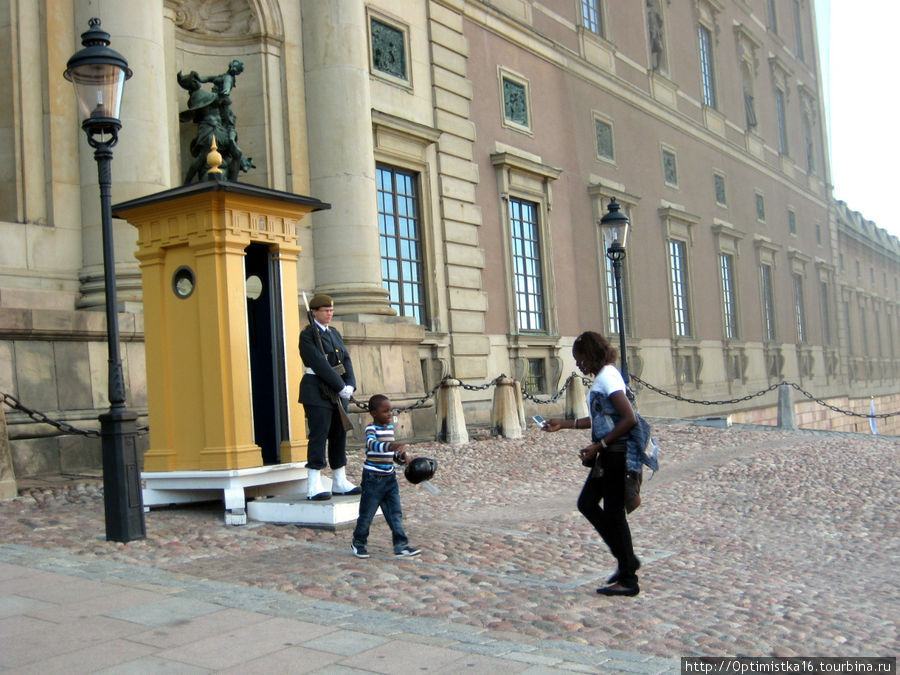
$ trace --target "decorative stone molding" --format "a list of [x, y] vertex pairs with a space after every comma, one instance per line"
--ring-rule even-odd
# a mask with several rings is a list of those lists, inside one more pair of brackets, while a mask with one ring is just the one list
[[260, 32], [260, 24], [255, 12], [247, 0], [176, 0], [166, 0], [166, 7], [174, 13], [174, 24], [185, 31], [203, 34], [226, 35], [241, 35], [256, 34]]

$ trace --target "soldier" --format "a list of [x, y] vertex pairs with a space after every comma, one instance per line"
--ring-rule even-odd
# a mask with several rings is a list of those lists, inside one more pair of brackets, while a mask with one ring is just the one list
[[[337, 406], [342, 406], [345, 411], [356, 384], [351, 359], [337, 330], [329, 326], [334, 314], [333, 300], [329, 295], [317, 294], [308, 304], [315, 321], [301, 331], [299, 342], [300, 355], [306, 369], [301, 381], [299, 402], [303, 405], [307, 420], [308, 436], [308, 470], [307, 500], [328, 500], [334, 495], [355, 495], [360, 493], [360, 488], [351, 484], [346, 477], [346, 432]], [[327, 462], [333, 473], [332, 492], [324, 489], [320, 472], [326, 467], [326, 444], [327, 448]], [[320, 349], [315, 338], [315, 330], [319, 331], [322, 345]]]

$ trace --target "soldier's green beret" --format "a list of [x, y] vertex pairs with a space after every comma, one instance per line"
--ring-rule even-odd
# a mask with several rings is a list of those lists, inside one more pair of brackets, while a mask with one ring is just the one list
[[310, 301], [309, 305], [310, 309], [314, 310], [319, 309], [325, 307], [333, 307], [333, 300], [330, 296], [323, 294], [316, 294]]

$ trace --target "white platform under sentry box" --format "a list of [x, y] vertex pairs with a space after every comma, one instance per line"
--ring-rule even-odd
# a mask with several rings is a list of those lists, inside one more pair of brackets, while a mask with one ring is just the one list
[[[248, 503], [248, 519], [255, 521], [282, 524], [294, 524], [310, 527], [335, 530], [355, 526], [359, 511], [360, 496], [334, 496], [328, 501], [306, 501], [305, 492], [300, 495], [256, 499]], [[376, 515], [381, 514], [380, 509]]]
[[[275, 523], [290, 523], [326, 529], [336, 529], [354, 524], [358, 516], [359, 495], [335, 497], [326, 501], [306, 501], [307, 470], [305, 463], [288, 463], [243, 469], [214, 471], [142, 472], [144, 510], [149, 511], [151, 507], [188, 503], [223, 500], [225, 508], [225, 524], [245, 525], [249, 514], [251, 520]], [[331, 490], [331, 479], [322, 475], [323, 489]]]

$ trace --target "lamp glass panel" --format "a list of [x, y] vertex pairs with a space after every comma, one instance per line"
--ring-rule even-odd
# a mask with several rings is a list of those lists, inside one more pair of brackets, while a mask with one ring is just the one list
[[74, 84], [79, 105], [79, 114], [82, 120], [94, 117], [119, 118], [122, 97], [126, 73], [123, 69], [111, 64], [83, 64], [71, 69], [69, 73]]
[[605, 248], [609, 249], [616, 240], [623, 248], [626, 246], [629, 227], [629, 222], [624, 222], [623, 224], [617, 225], [604, 224], [602, 228], [603, 239]]

